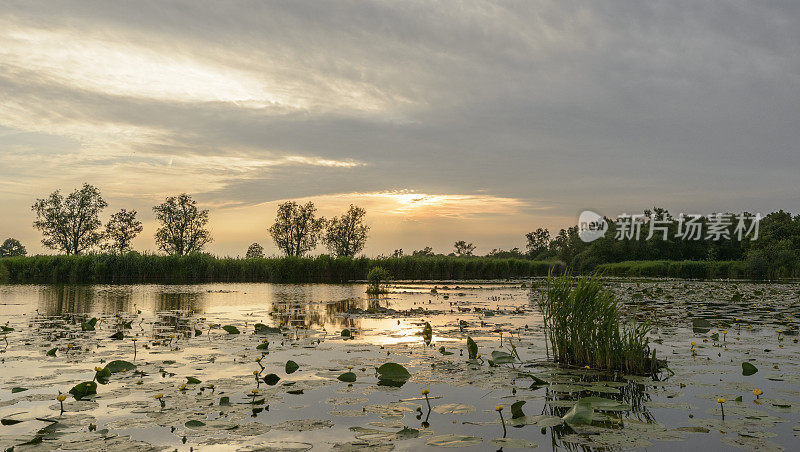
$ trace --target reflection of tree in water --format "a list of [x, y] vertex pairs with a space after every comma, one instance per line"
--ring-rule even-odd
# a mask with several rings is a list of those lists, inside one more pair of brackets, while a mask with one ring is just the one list
[[[561, 417], [567, 414], [571, 407], [552, 406], [549, 402], [562, 401], [576, 402], [579, 398], [587, 396], [595, 396], [612, 399], [630, 406], [631, 411], [618, 413], [612, 411], [611, 415], [621, 414], [623, 419], [631, 419], [646, 423], [656, 423], [656, 419], [646, 406], [646, 402], [651, 401], [651, 396], [646, 390], [646, 385], [632, 381], [623, 380], [618, 381], [626, 382], [626, 386], [621, 386], [619, 395], [600, 393], [559, 393], [545, 388], [545, 404], [541, 413]], [[561, 441], [562, 436], [574, 433], [567, 425], [551, 428], [551, 441], [553, 450], [560, 448], [572, 451], [593, 451], [597, 448], [581, 444]], [[595, 421], [592, 425], [615, 429], [624, 429], [624, 423], [604, 421]], [[582, 377], [582, 382], [599, 382], [604, 381], [603, 376], [594, 375]], [[563, 382], [570, 385], [569, 381]], [[610, 447], [603, 450], [611, 450]]]
[[293, 299], [273, 302], [271, 306], [270, 315], [276, 322], [277, 326], [288, 327], [311, 328], [321, 327], [327, 324], [339, 329], [360, 327], [360, 320], [341, 315], [357, 309], [370, 311], [378, 309], [385, 298], [371, 298], [366, 300], [361, 298], [348, 298], [325, 303], [313, 303], [306, 300], [299, 300]]
[[73, 314], [78, 315], [92, 313], [96, 313], [100, 315], [111, 315], [135, 311], [135, 306], [132, 286], [97, 286], [75, 285], [49, 285], [39, 287], [38, 296], [38, 306], [40, 315], [53, 316], [64, 314]]
[[172, 334], [176, 337], [192, 337], [194, 334], [194, 326], [196, 319], [195, 313], [199, 311], [204, 304], [203, 294], [195, 292], [161, 292], [155, 302], [155, 318], [153, 322], [153, 336], [157, 339], [168, 339]]
[[95, 290], [92, 286], [58, 285], [51, 286], [40, 286], [38, 296], [38, 307], [39, 314], [46, 316], [55, 316], [63, 314], [83, 314], [93, 311]]

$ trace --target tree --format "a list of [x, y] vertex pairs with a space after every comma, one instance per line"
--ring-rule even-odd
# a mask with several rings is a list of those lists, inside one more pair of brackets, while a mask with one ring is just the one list
[[535, 257], [548, 250], [551, 239], [549, 230], [544, 228], [538, 228], [536, 231], [526, 234], [527, 243], [526, 246], [527, 252], [530, 257]]
[[427, 246], [421, 250], [415, 250], [412, 252], [412, 256], [419, 257], [432, 257], [436, 255], [433, 251], [432, 247]]
[[41, 243], [48, 248], [62, 251], [69, 255], [79, 254], [99, 244], [102, 238], [101, 228], [102, 224], [98, 216], [107, 205], [97, 188], [85, 183], [81, 188], [74, 191], [65, 198], [56, 190], [47, 198], [37, 199], [31, 209], [37, 214], [33, 226], [41, 231], [44, 236]]
[[124, 253], [131, 250], [131, 242], [143, 229], [142, 223], [136, 219], [137, 212], [134, 210], [129, 211], [125, 209], [121, 209], [120, 211], [113, 214], [105, 227], [105, 238], [111, 242], [106, 244], [106, 248], [115, 252]]
[[353, 257], [364, 248], [370, 227], [364, 223], [364, 218], [366, 211], [362, 208], [350, 204], [349, 210], [340, 217], [335, 217], [328, 222], [326, 231], [323, 240], [329, 251], [337, 256], [342, 256]]
[[455, 254], [459, 256], [472, 256], [473, 252], [476, 248], [475, 244], [470, 243], [466, 243], [465, 241], [461, 240], [454, 243], [455, 250]]
[[268, 230], [277, 246], [288, 256], [302, 256], [309, 251], [315, 248], [325, 225], [325, 218], [316, 218], [316, 209], [312, 201], [302, 206], [293, 201], [288, 201], [279, 205], [275, 222]]
[[264, 249], [259, 243], [253, 243], [248, 247], [245, 258], [247, 259], [264, 258]]
[[170, 254], [184, 255], [201, 251], [204, 246], [212, 241], [209, 230], [205, 228], [209, 220], [209, 210], [198, 210], [197, 204], [190, 195], [184, 193], [176, 197], [167, 197], [164, 203], [153, 207], [156, 218], [162, 224], [157, 230], [155, 236], [156, 243], [160, 249]]
[[28, 253], [25, 248], [17, 239], [13, 238], [7, 238], [0, 247], [0, 258], [7, 257], [24, 256]]

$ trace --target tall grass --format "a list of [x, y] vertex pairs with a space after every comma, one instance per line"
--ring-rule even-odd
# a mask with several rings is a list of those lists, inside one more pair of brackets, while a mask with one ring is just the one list
[[670, 261], [662, 260], [660, 261], [628, 261], [602, 264], [596, 267], [596, 271], [606, 276], [632, 276], [655, 277], [692, 278], [697, 279], [759, 277], [748, 269], [747, 261]]
[[194, 254], [186, 256], [164, 256], [132, 252], [125, 254], [96, 254], [73, 256], [46, 256], [17, 257], [0, 259], [0, 277], [5, 277], [9, 283], [96, 283], [113, 284], [154, 283], [269, 282], [291, 283], [298, 282], [343, 282], [366, 279], [369, 270], [377, 265], [386, 269], [395, 280], [498, 279], [541, 276], [547, 275], [551, 267], [563, 272], [563, 265], [551, 262], [510, 259], [443, 257], [406, 257], [382, 259], [334, 257], [325, 255], [309, 258], [290, 257], [245, 259], [216, 257], [208, 254]]
[[656, 359], [655, 350], [650, 354], [648, 334], [650, 327], [646, 324], [638, 323], [633, 320], [631, 324], [622, 324], [618, 303], [611, 292], [604, 289], [597, 276], [573, 278], [567, 276], [555, 277], [548, 277], [545, 293], [539, 303], [544, 319], [550, 350], [556, 362], [567, 365], [622, 372], [640, 375], [654, 375], [665, 363]]

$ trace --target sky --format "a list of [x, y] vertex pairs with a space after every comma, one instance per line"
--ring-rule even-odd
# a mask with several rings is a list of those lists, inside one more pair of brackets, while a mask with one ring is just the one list
[[701, 2], [694, 0], [641, 1], [551, 0], [435, 2], [431, 1], [154, 1], [120, 2], [0, 0], [0, 239], [15, 236], [33, 253], [46, 252], [33, 225], [32, 202], [59, 188], [66, 193], [87, 182], [98, 187], [109, 204], [102, 219], [121, 208], [136, 209], [146, 228], [134, 243], [135, 249], [155, 251], [152, 206], [185, 191], [210, 211], [213, 254], [243, 255], [249, 243], [260, 242], [268, 254], [278, 253], [266, 231], [282, 200], [314, 201], [323, 216], [340, 215], [352, 202], [365, 208], [371, 229], [365, 255], [433, 247], [436, 252], [450, 252], [456, 239], [475, 243], [479, 253], [525, 245], [524, 234], [541, 226], [556, 231], [574, 224], [586, 208], [610, 217], [661, 205], [676, 213], [800, 211], [800, 3], [792, 0]]

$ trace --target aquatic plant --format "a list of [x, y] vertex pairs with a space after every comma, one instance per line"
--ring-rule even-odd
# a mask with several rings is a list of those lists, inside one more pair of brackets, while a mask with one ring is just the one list
[[499, 413], [503, 430], [503, 437], [504, 439], [507, 435], [507, 431], [504, 419], [502, 412], [504, 407], [502, 406], [504, 405], [498, 405], [494, 407], [495, 411]]
[[425, 389], [426, 390], [422, 390], [421, 393], [425, 398], [429, 410], [431, 410], [431, 407], [428, 395], [430, 392], [429, 390]]
[[665, 361], [657, 359], [655, 349], [651, 352], [647, 335], [650, 328], [647, 323], [638, 323], [633, 319], [631, 324], [623, 324], [617, 300], [611, 292], [604, 289], [597, 276], [573, 278], [566, 275], [559, 277], [548, 276], [544, 295], [539, 302], [549, 343], [550, 350], [556, 362], [566, 365], [582, 367], [588, 365], [595, 369], [626, 372], [634, 374], [656, 376], [666, 365]]
[[369, 294], [381, 294], [388, 293], [386, 286], [388, 282], [391, 278], [388, 271], [382, 267], [377, 266], [370, 269], [370, 270], [367, 276], [368, 285], [367, 292]]
[[724, 411], [724, 404], [726, 403], [726, 399], [724, 398], [718, 398], [716, 402], [720, 404], [721, 412], [721, 414], [723, 421], [725, 416]]
[[64, 412], [64, 408], [63, 403], [66, 398], [66, 395], [59, 393], [58, 397], [57, 395], [57, 400], [59, 401], [60, 405], [60, 414], [62, 414], [62, 416]]

